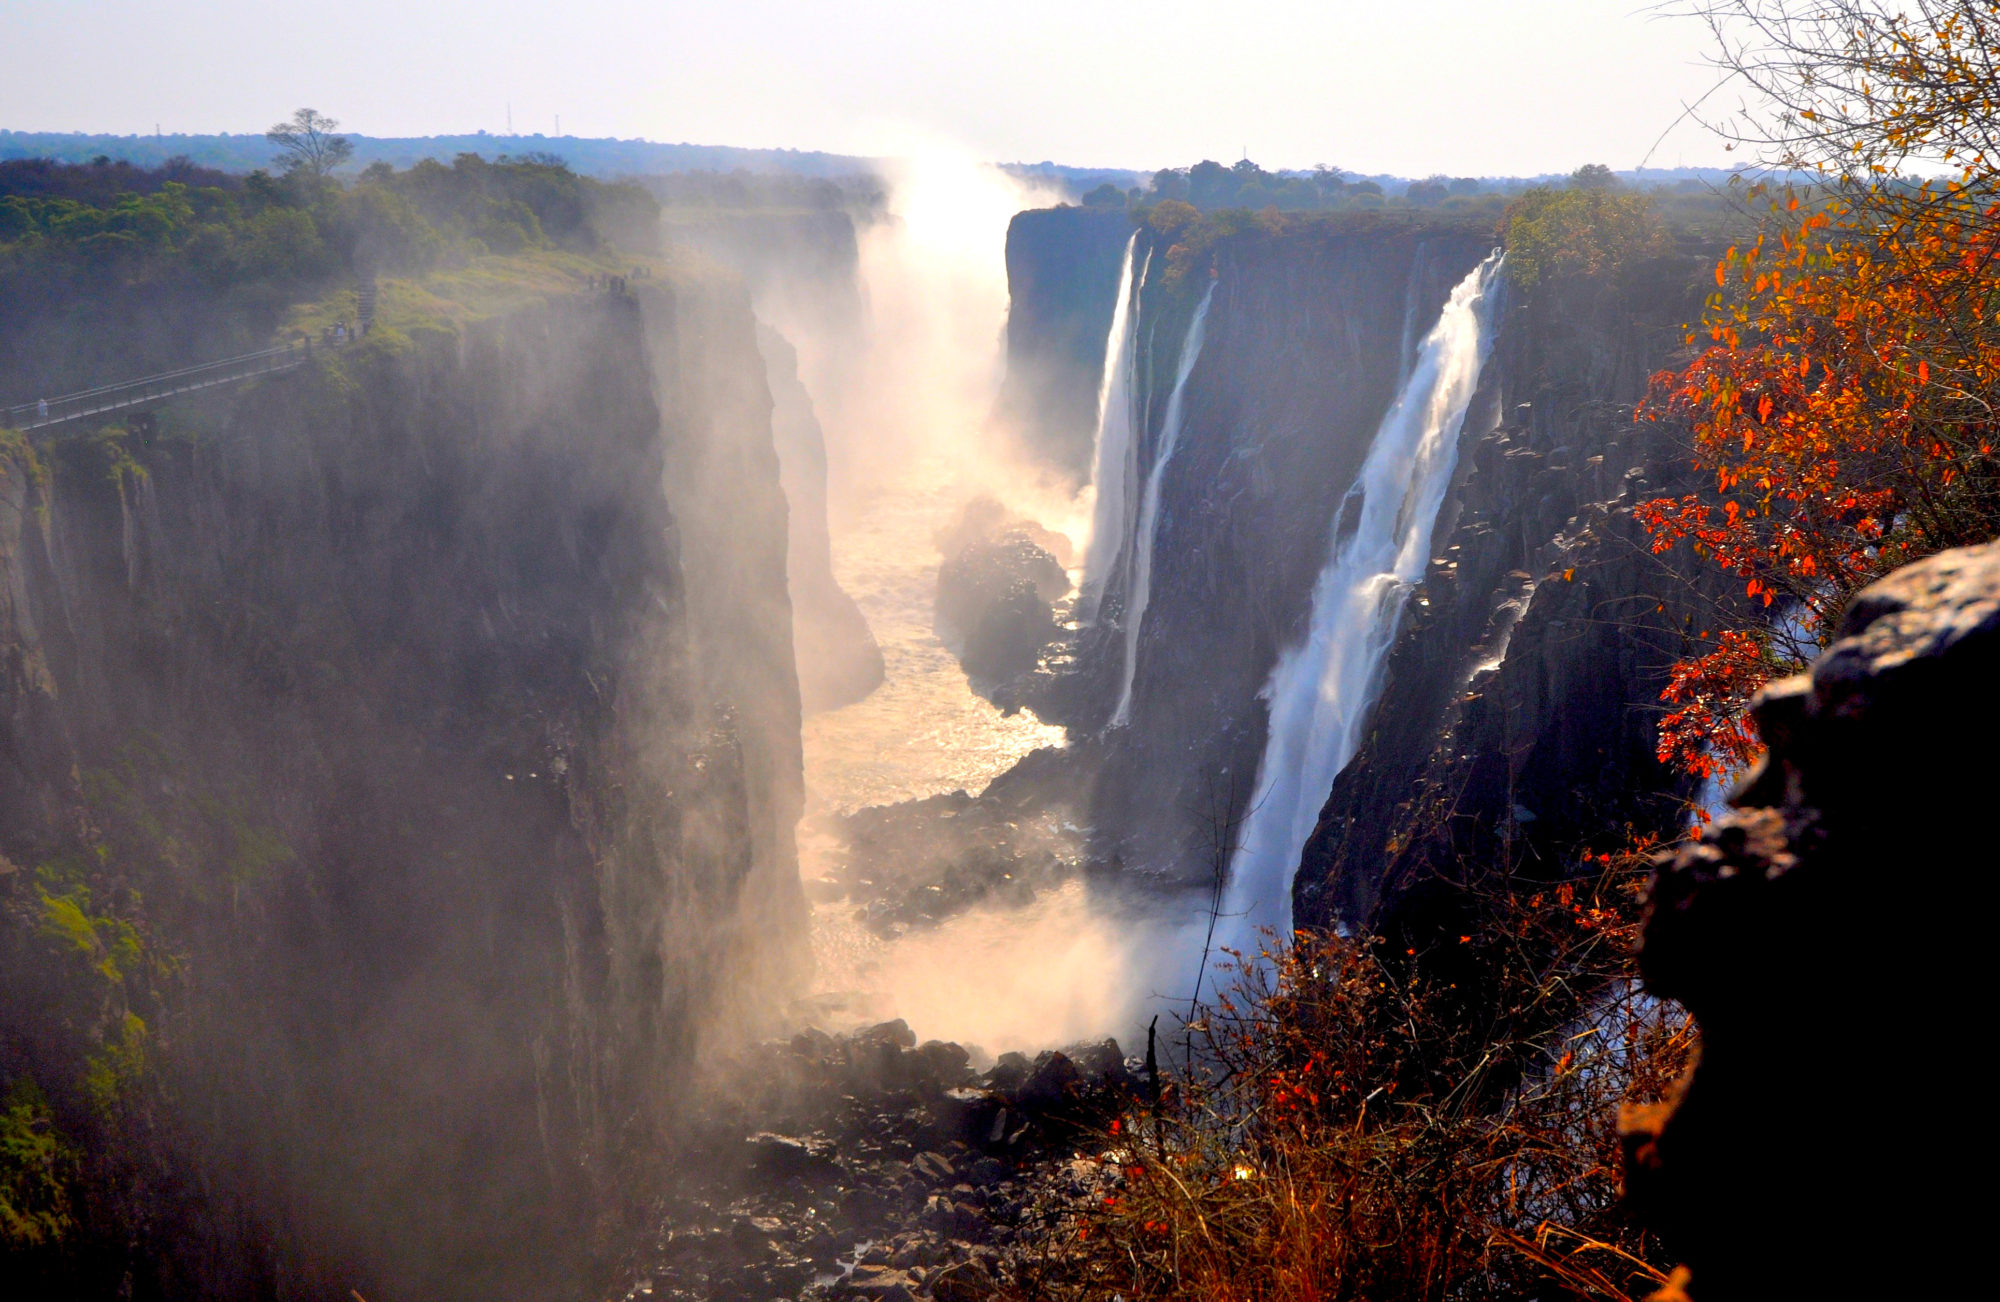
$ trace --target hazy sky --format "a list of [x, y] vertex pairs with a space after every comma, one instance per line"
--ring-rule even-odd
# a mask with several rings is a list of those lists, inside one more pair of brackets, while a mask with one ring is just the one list
[[[1656, 18], [1645, 0], [1323, 0], [1317, 3], [1087, 0], [846, 0], [843, 4], [790, 0], [566, 0], [341, 0], [305, 5], [253, 0], [0, 0], [0, 126], [23, 130], [258, 131], [300, 104], [316, 107], [361, 134], [404, 135], [505, 130], [509, 101], [515, 130], [600, 136], [878, 153], [913, 129], [955, 141], [990, 159], [1149, 168], [1249, 155], [1270, 167], [1326, 163], [1367, 172], [1513, 174], [1569, 169], [1588, 160], [1633, 167], [1689, 101], [1711, 86], [1701, 31], [1684, 20]], [[1674, 131], [1652, 158], [1655, 165], [1726, 162], [1722, 149], [1691, 124]]]

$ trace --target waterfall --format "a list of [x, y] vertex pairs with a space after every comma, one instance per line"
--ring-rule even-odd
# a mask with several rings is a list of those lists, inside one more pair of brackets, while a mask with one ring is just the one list
[[1149, 249], [1135, 287], [1133, 272], [1138, 233], [1136, 229], [1126, 245], [1121, 268], [1117, 299], [1107, 339], [1092, 471], [1095, 494], [1092, 527], [1085, 557], [1076, 618], [1086, 626], [1096, 620], [1108, 581], [1121, 553], [1130, 520], [1130, 487], [1137, 474], [1137, 442], [1134, 418], [1132, 381], [1138, 316], [1133, 309], [1137, 288], [1142, 290], [1152, 257]]
[[1178, 444], [1183, 421], [1184, 391], [1204, 343], [1205, 322], [1217, 285], [1212, 279], [1193, 317], [1181, 351], [1175, 380], [1169, 400], [1159, 446], [1147, 479], [1134, 538], [1133, 567], [1123, 619], [1123, 658], [1121, 690], [1111, 724], [1115, 727], [1129, 722], [1138, 640], [1150, 593], [1154, 544], [1164, 472]]
[[1454, 288], [1436, 324], [1420, 344], [1400, 393], [1382, 421], [1362, 469], [1337, 510], [1330, 552], [1314, 588], [1307, 638], [1281, 655], [1263, 692], [1270, 703], [1269, 731], [1252, 798], [1239, 832], [1217, 934], [1221, 944], [1254, 954], [1260, 926], [1289, 931], [1292, 878], [1334, 779], [1351, 759], [1380, 681], [1381, 666], [1394, 640], [1408, 589], [1422, 575], [1429, 558], [1433, 526], [1455, 467], [1459, 434], [1491, 346], [1492, 289], [1503, 256], [1498, 249]]

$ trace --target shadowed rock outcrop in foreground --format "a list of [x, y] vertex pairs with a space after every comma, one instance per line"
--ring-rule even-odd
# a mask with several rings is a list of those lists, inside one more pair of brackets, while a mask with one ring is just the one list
[[1961, 1099], [1957, 1071], [1987, 1014], [1973, 995], [1979, 930], [1989, 919], [1993, 740], [2000, 725], [2000, 543], [1943, 553], [1900, 570], [1859, 594], [1811, 672], [1767, 687], [1754, 708], [1768, 754], [1734, 798], [1737, 809], [1660, 865], [1645, 931], [1641, 966], [1651, 992], [1683, 1002], [1700, 1022], [1703, 1055], [1672, 1104], [1631, 1111], [1624, 1123], [1628, 1187], [1643, 1213], [1687, 1264], [1676, 1284], [1701, 1302], [1792, 1296], [1949, 1296], [1944, 1279], [1970, 1268], [1972, 1206], [1960, 1141], [1947, 1131]]

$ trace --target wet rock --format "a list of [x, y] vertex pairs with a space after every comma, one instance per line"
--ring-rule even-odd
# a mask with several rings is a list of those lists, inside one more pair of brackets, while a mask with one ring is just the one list
[[950, 1195], [933, 1195], [926, 1200], [923, 1212], [924, 1223], [940, 1234], [955, 1238], [972, 1238], [980, 1235], [986, 1226], [985, 1218], [978, 1207]]
[[1094, 1090], [1130, 1091], [1134, 1083], [1123, 1053], [1115, 1038], [1066, 1046], [1064, 1052], [1075, 1065], [1087, 1087]]
[[1026, 1081], [1034, 1069], [1034, 1063], [1022, 1053], [1010, 1051], [1002, 1054], [991, 1069], [986, 1073], [985, 1080], [990, 1089], [1004, 1093], [1011, 1093], [1018, 1090]]
[[996, 1117], [1003, 1109], [1001, 1099], [991, 1091], [976, 1088], [962, 1087], [946, 1091], [930, 1105], [942, 1133], [969, 1143], [985, 1141]]
[[1067, 593], [1071, 584], [1060, 560], [1043, 543], [1054, 543], [1056, 536], [1007, 512], [989, 498], [971, 503], [956, 525], [938, 535], [945, 559], [939, 570], [935, 622], [941, 637], [958, 648], [961, 662], [975, 682], [993, 685], [1033, 672], [1042, 651], [1059, 633], [1051, 605]]
[[995, 1186], [1006, 1180], [1009, 1170], [1005, 1163], [990, 1157], [980, 1157], [969, 1166], [969, 1173], [974, 1182], [983, 1186]]
[[857, 1043], [885, 1042], [900, 1048], [914, 1048], [917, 1042], [915, 1035], [905, 1020], [899, 1018], [892, 1021], [877, 1024], [856, 1032], [851, 1038]]
[[999, 1281], [982, 1261], [974, 1259], [961, 1261], [942, 1268], [929, 1280], [930, 1291], [939, 1302], [982, 1302], [998, 1293]]
[[914, 1302], [919, 1284], [907, 1272], [884, 1265], [865, 1264], [857, 1266], [853, 1273], [844, 1281], [842, 1291], [846, 1296], [879, 1300], [883, 1302]]

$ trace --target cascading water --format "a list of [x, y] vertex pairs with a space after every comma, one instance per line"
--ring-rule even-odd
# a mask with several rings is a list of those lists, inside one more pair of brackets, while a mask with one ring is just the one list
[[1185, 388], [1204, 343], [1206, 319], [1217, 283], [1212, 280], [1192, 319], [1182, 349], [1157, 452], [1147, 479], [1134, 538], [1133, 565], [1123, 617], [1123, 657], [1121, 689], [1111, 726], [1121, 726], [1129, 722], [1139, 634], [1150, 595], [1154, 542], [1165, 470], [1177, 446], [1183, 421]]
[[1491, 347], [1493, 289], [1503, 255], [1497, 250], [1454, 288], [1435, 326], [1424, 338], [1397, 399], [1383, 419], [1359, 475], [1337, 511], [1330, 554], [1315, 584], [1307, 639], [1281, 655], [1264, 692], [1270, 704], [1269, 733], [1250, 804], [1239, 834], [1217, 930], [1218, 945], [1254, 954], [1260, 927], [1289, 930], [1291, 879], [1333, 780], [1352, 757], [1379, 682], [1381, 665], [1395, 637], [1407, 592], [1426, 567], [1436, 517], [1456, 464], [1459, 435]]
[[1149, 248], [1135, 285], [1133, 272], [1139, 234], [1135, 230], [1124, 251], [1117, 298], [1107, 339], [1105, 369], [1101, 383], [1092, 475], [1095, 500], [1077, 607], [1077, 619], [1086, 626], [1096, 620], [1111, 573], [1118, 562], [1129, 527], [1131, 484], [1137, 476], [1137, 441], [1133, 407], [1133, 371], [1138, 320], [1133, 303], [1151, 265]]

